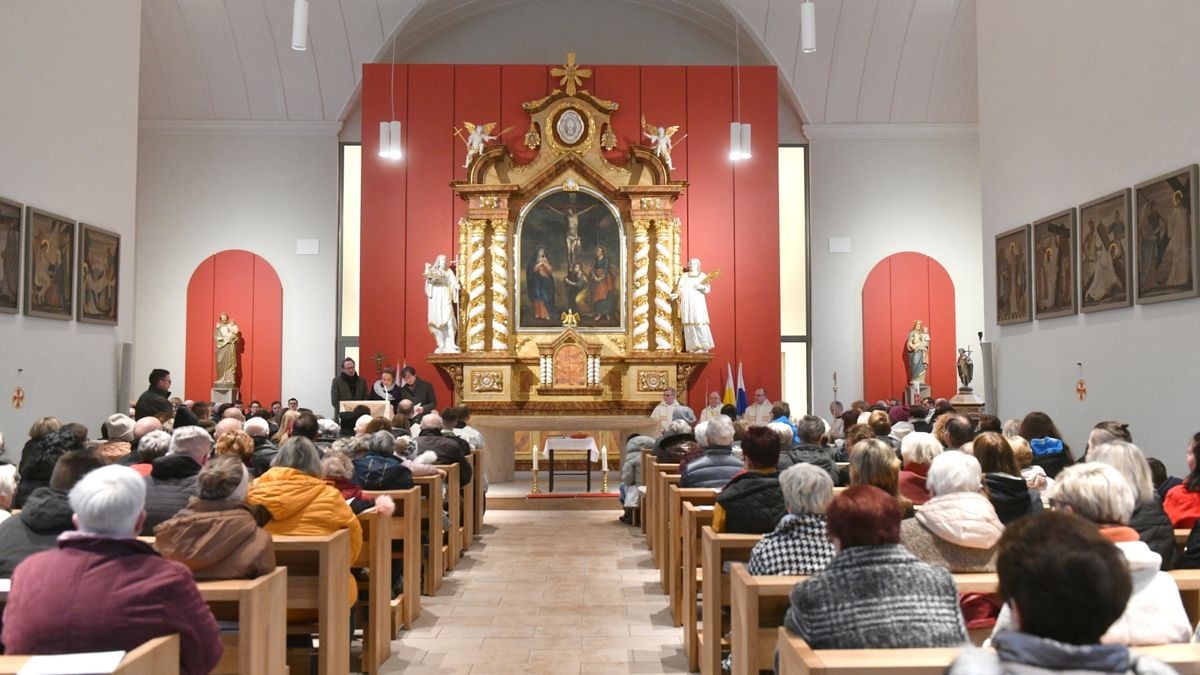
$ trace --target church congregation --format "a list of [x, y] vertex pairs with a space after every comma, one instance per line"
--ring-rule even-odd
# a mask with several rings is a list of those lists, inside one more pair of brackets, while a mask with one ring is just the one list
[[1200, 59], [1200, 2], [1185, 0], [5, 0], [0, 3], [0, 450], [0, 673], [311, 675], [999, 674], [1200, 675], [1200, 427], [1194, 413], [1200, 361], [1194, 357], [1200, 282], [1200, 87], [1187, 73]]

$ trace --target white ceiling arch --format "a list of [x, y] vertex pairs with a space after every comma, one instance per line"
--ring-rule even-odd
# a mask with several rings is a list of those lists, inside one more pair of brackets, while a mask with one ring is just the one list
[[[772, 63], [780, 67], [781, 93], [794, 102], [805, 122], [832, 124], [895, 123], [975, 123], [977, 119], [975, 40], [975, 0], [817, 0], [818, 51], [803, 55], [799, 49], [799, 0], [310, 0], [309, 51], [290, 50], [291, 0], [143, 0], [139, 115], [145, 120], [337, 122], [343, 120], [355, 106], [362, 64], [391, 60], [393, 36], [397, 62], [437, 55], [442, 62], [554, 62], [565, 49], [596, 34], [604, 20], [621, 27], [621, 34], [605, 34], [594, 55], [581, 50], [581, 59], [594, 63], [733, 62], [733, 11], [742, 23], [742, 63]], [[513, 36], [488, 45], [455, 45], [455, 38], [471, 25], [528, 25], [532, 32], [553, 25], [560, 41]], [[702, 53], [688, 46], [701, 41], [725, 46]]]

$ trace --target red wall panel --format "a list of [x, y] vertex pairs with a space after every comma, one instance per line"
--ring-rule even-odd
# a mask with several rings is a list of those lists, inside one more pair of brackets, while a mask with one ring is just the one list
[[869, 402], [891, 398], [902, 399], [908, 383], [906, 341], [914, 321], [919, 319], [930, 328], [932, 338], [926, 381], [930, 386], [932, 396], [950, 398], [956, 393], [954, 361], [956, 331], [953, 283], [945, 269], [935, 260], [919, 253], [905, 252], [892, 255], [879, 262], [869, 274], [863, 288], [864, 397]]
[[221, 313], [227, 313], [238, 325], [242, 333], [239, 358], [240, 372], [240, 394], [244, 401], [259, 400], [265, 405], [280, 398], [282, 351], [282, 287], [273, 267], [263, 258], [244, 250], [226, 250], [204, 259], [189, 279], [187, 296], [185, 375], [185, 398], [209, 401], [215, 373], [215, 346], [213, 331]]
[[[644, 144], [639, 123], [642, 111], [654, 124], [678, 124], [673, 178], [690, 181], [687, 195], [675, 204], [684, 230], [682, 255], [701, 257], [705, 270], [723, 270], [708, 301], [717, 348], [712, 365], [697, 377], [696, 391], [723, 387], [726, 361], [743, 361], [749, 390], [762, 385], [778, 397], [779, 383], [777, 154], [775, 149], [777, 76], [775, 68], [743, 68], [742, 105], [744, 120], [755, 125], [755, 158], [735, 171], [728, 159], [728, 124], [733, 120], [734, 79], [731, 67], [581, 66], [594, 69], [583, 87], [621, 106], [612, 118], [619, 148], [605, 156], [623, 162], [630, 144]], [[379, 351], [417, 366], [422, 376], [436, 384], [440, 402], [450, 402], [448, 382], [423, 360], [435, 345], [425, 326], [426, 304], [419, 276], [423, 265], [439, 253], [457, 254], [456, 220], [464, 211], [447, 183], [462, 176], [463, 145], [450, 131], [464, 122], [500, 121], [499, 128], [516, 127], [504, 140], [520, 164], [535, 156], [521, 144], [529, 122], [521, 104], [562, 86], [545, 65], [468, 66], [398, 65], [395, 69], [395, 116], [403, 122], [405, 158], [398, 163], [377, 157], [378, 122], [391, 118], [388, 64], [364, 65], [363, 120], [362, 256], [360, 346], [366, 376], [374, 375], [368, 356]], [[738, 295], [753, 291], [754, 297], [738, 305]]]

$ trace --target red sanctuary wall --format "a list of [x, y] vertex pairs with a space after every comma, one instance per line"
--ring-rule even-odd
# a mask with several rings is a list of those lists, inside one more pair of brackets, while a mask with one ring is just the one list
[[919, 253], [905, 252], [892, 255], [879, 262], [869, 273], [862, 292], [863, 330], [864, 399], [869, 402], [892, 398], [903, 399], [908, 379], [905, 345], [914, 321], [919, 319], [930, 328], [931, 341], [926, 381], [933, 397], [952, 398], [956, 392], [956, 350], [955, 290], [952, 280], [942, 265], [932, 258]]
[[[621, 106], [612, 119], [619, 146], [605, 156], [622, 164], [631, 144], [640, 144], [640, 115], [655, 124], [678, 124], [672, 178], [689, 181], [688, 193], [674, 205], [682, 224], [684, 258], [701, 257], [705, 270], [722, 270], [708, 301], [716, 347], [712, 363], [695, 377], [690, 402], [697, 406], [705, 387], [723, 389], [725, 362], [742, 360], [748, 390], [763, 386], [777, 398], [780, 388], [777, 121], [777, 76], [775, 67], [741, 67], [741, 120], [753, 124], [754, 157], [737, 164], [729, 161], [729, 123], [735, 119], [735, 68], [723, 66], [595, 66], [584, 88]], [[364, 65], [362, 105], [363, 152], [361, 210], [360, 351], [364, 358], [382, 351], [390, 362], [408, 362], [436, 386], [439, 403], [451, 401], [449, 381], [424, 359], [436, 346], [425, 325], [426, 303], [420, 278], [424, 264], [442, 252], [453, 258], [458, 249], [457, 221], [466, 208], [449, 187], [450, 180], [465, 178], [463, 145], [451, 132], [465, 122], [499, 122], [499, 128], [515, 127], [504, 139], [518, 163], [533, 157], [520, 141], [530, 122], [521, 104], [544, 96], [560, 85], [544, 65], [396, 65], [380, 64]], [[378, 125], [391, 118], [402, 122], [404, 158], [396, 162], [378, 157]]]
[[195, 400], [211, 400], [211, 386], [215, 377], [215, 346], [213, 331], [221, 313], [225, 312], [239, 325], [243, 338], [239, 356], [241, 397], [244, 401], [259, 400], [266, 407], [272, 401], [280, 399], [282, 351], [282, 287], [278, 276], [271, 264], [259, 256], [244, 250], [226, 250], [209, 257], [200, 263], [190, 278], [187, 291], [185, 378], [185, 398]]

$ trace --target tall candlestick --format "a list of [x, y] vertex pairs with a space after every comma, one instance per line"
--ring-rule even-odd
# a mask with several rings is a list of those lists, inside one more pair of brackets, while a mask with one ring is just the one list
[[541, 493], [538, 484], [538, 448], [536, 444], [532, 448], [531, 452], [532, 466], [532, 477], [531, 494], [536, 494]]
[[538, 447], [535, 443], [532, 448], [531, 454], [532, 462], [532, 471], [537, 472], [539, 469], [539, 454]]
[[608, 469], [608, 454], [606, 445], [602, 445], [601, 451], [602, 475], [602, 480], [601, 493], [608, 494], [608, 489], [607, 477]]

